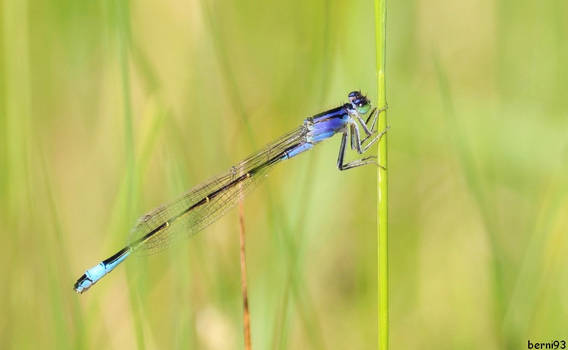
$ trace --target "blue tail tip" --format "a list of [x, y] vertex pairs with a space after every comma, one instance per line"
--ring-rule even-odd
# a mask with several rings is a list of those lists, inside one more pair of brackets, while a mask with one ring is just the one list
[[81, 294], [88, 290], [93, 284], [93, 281], [85, 274], [84, 274], [75, 282], [74, 286], [74, 290], [78, 293]]

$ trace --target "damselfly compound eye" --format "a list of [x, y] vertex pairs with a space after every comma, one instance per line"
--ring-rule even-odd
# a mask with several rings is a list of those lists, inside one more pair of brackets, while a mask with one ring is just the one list
[[370, 103], [368, 99], [364, 96], [361, 96], [352, 101], [352, 103], [356, 109], [359, 114], [365, 114], [369, 111], [370, 107]]
[[367, 104], [367, 105], [361, 107], [357, 107], [357, 111], [361, 114], [365, 114], [369, 111], [370, 107], [371, 106]]

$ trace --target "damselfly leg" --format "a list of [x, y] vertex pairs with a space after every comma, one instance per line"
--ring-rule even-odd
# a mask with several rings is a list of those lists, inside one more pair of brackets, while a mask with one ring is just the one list
[[[349, 162], [350, 163], [344, 163], [345, 149], [348, 135], [348, 131], [344, 131], [342, 135], [341, 143], [338, 157], [337, 164], [339, 170], [346, 170], [370, 164], [374, 164], [384, 169], [384, 167], [377, 162], [375, 156], [371, 156]], [[363, 147], [359, 153], [363, 153], [371, 146], [379, 140], [385, 134], [387, 130], [384, 130], [373, 138], [368, 144]]]
[[[385, 106], [379, 109], [375, 108], [373, 110], [369, 115], [369, 116], [365, 122], [365, 125], [367, 129], [371, 131], [371, 134], [369, 134], [360, 142], [362, 143], [366, 142], [372, 135], [373, 134], [377, 132], [375, 129], [378, 118], [378, 117], [382, 112], [387, 110], [389, 105], [385, 105]], [[368, 125], [370, 120], [372, 120], [371, 126], [369, 127]]]
[[[374, 164], [385, 169], [376, 160], [376, 156], [371, 156], [345, 163], [345, 150], [348, 136], [350, 138], [351, 148], [361, 155], [365, 152], [373, 145], [380, 140], [382, 136], [386, 133], [389, 127], [377, 134], [375, 128], [378, 117], [381, 112], [387, 109], [387, 106], [380, 109], [373, 109], [366, 121], [364, 122], [358, 113], [355, 114], [356, 118], [361, 124], [367, 135], [361, 142], [359, 129], [357, 123], [352, 123], [349, 127], [349, 132], [347, 128], [343, 131], [341, 143], [337, 162], [338, 170], [346, 170], [369, 164]], [[367, 124], [372, 120], [370, 131]]]

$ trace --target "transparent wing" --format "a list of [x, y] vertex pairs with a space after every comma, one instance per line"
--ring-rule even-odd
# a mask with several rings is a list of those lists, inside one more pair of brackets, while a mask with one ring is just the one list
[[218, 219], [230, 209], [264, 178], [267, 172], [272, 166], [280, 161], [285, 151], [305, 141], [307, 131], [306, 126], [302, 126], [269, 145], [261, 151], [247, 158], [231, 168], [226, 172], [192, 189], [170, 203], [159, 207], [139, 218], [131, 233], [129, 244], [137, 254], [152, 254], [170, 246], [174, 242], [180, 239], [194, 235]]

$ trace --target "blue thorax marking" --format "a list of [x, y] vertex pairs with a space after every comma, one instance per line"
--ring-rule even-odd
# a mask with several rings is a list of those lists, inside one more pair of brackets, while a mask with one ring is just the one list
[[350, 118], [347, 109], [348, 105], [344, 105], [313, 116], [305, 120], [305, 124], [308, 130], [306, 137], [306, 141], [299, 144], [286, 152], [283, 158], [287, 159], [291, 158], [312, 148], [316, 144], [335, 135], [339, 131], [343, 130], [348, 123]]
[[309, 127], [309, 131], [307, 137], [307, 141], [311, 143], [317, 143], [331, 137], [341, 130], [343, 130], [349, 121], [350, 117], [345, 106], [341, 106], [319, 114], [311, 118], [312, 123]]
[[339, 118], [348, 113], [347, 112], [345, 108], [345, 107], [350, 105], [347, 104], [342, 106], [334, 108], [324, 112], [314, 115], [311, 119], [313, 123], [318, 123], [325, 120], [333, 118]]

